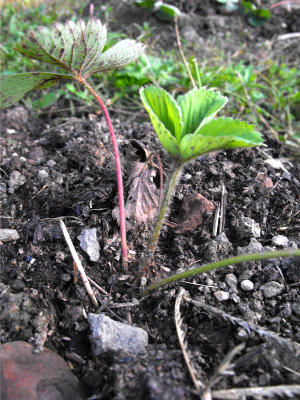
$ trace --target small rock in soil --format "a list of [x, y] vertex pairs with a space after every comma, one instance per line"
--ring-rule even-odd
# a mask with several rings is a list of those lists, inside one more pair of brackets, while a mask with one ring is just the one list
[[277, 235], [272, 238], [272, 244], [279, 247], [288, 247], [289, 241], [287, 237], [282, 235]]
[[90, 338], [92, 345], [92, 350], [95, 357], [99, 356], [101, 354], [109, 351], [114, 352], [122, 350], [131, 354], [138, 354], [144, 352], [146, 347], [148, 344], [148, 334], [143, 329], [117, 322], [102, 314], [99, 315], [90, 313], [88, 316], [91, 332]]
[[237, 287], [236, 286], [238, 282], [238, 278], [233, 274], [227, 274], [225, 277], [225, 282], [229, 288], [233, 287]]
[[271, 298], [281, 293], [284, 289], [284, 285], [282, 285], [274, 281], [270, 281], [272, 282], [269, 282], [260, 287], [260, 289], [263, 293], [266, 298]]
[[260, 237], [261, 234], [259, 224], [257, 223], [252, 219], [248, 217], [246, 217], [242, 215], [238, 220], [237, 225], [237, 231], [241, 238], [254, 237]]
[[6, 242], [14, 240], [18, 240], [20, 237], [17, 231], [13, 229], [0, 229], [0, 241], [5, 242]]
[[222, 291], [218, 291], [214, 292], [214, 294], [218, 301], [223, 301], [228, 300], [230, 295], [229, 294], [228, 292]]
[[241, 289], [244, 291], [252, 291], [254, 287], [254, 285], [252, 281], [248, 280], [243, 280], [241, 283]]
[[45, 170], [40, 170], [38, 173], [37, 177], [40, 182], [42, 183], [47, 180], [47, 179], [49, 175], [47, 171]]
[[71, 372], [68, 366], [62, 358], [50, 350], [46, 349], [43, 353], [37, 354], [33, 353], [34, 346], [28, 343], [19, 341], [4, 344], [0, 346], [1, 392], [1, 398], [7, 400], [82, 400], [86, 399], [80, 387], [77, 379]]
[[26, 181], [26, 177], [18, 171], [15, 170], [10, 173], [9, 178], [8, 185], [10, 189], [14, 190], [22, 186]]
[[300, 316], [300, 303], [296, 302], [292, 304], [292, 312], [297, 315]]
[[100, 256], [100, 248], [97, 237], [97, 233], [96, 228], [91, 228], [93, 229], [86, 229], [81, 231], [81, 235], [77, 237], [79, 238], [81, 248], [90, 256], [90, 260], [95, 262], [99, 260]]
[[203, 223], [203, 219], [205, 215], [211, 215], [215, 207], [214, 207], [213, 203], [208, 200], [200, 194], [196, 193], [184, 199], [180, 212], [179, 216], [176, 222], [180, 227], [178, 230], [180, 232], [189, 232], [194, 231], [197, 227]]

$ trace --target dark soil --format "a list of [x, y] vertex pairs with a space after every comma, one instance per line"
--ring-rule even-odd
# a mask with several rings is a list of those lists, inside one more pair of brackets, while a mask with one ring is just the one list
[[[85, 119], [70, 118], [62, 124], [55, 120], [45, 122], [34, 118], [21, 105], [2, 111], [1, 142], [1, 229], [15, 229], [21, 238], [1, 243], [0, 296], [1, 329], [0, 336], [1, 343], [32, 340], [54, 351], [69, 361], [87, 396], [93, 399], [197, 399], [192, 382], [185, 364], [175, 328], [174, 305], [180, 286], [188, 291], [191, 298], [204, 306], [182, 302], [181, 312], [191, 360], [202, 382], [206, 384], [227, 353], [242, 342], [247, 346], [235, 359], [237, 365], [232, 376], [223, 377], [212, 389], [278, 385], [294, 385], [299, 382], [300, 366], [300, 259], [278, 259], [234, 265], [198, 276], [164, 288], [141, 300], [135, 278], [140, 257], [150, 234], [151, 226], [143, 225], [127, 233], [130, 258], [128, 270], [124, 271], [120, 262], [120, 240], [118, 223], [112, 218], [117, 192], [114, 159], [107, 127], [103, 118], [90, 115]], [[280, 143], [264, 131], [266, 148], [220, 151], [193, 161], [186, 167], [175, 193], [169, 216], [163, 228], [152, 265], [146, 273], [147, 285], [162, 277], [200, 265], [258, 249], [264, 251], [282, 247], [275, 241], [278, 235], [286, 236], [286, 247], [300, 248], [300, 170], [298, 161], [283, 162], [283, 169], [276, 169], [267, 161], [266, 154], [277, 160], [287, 156]], [[73, 261], [59, 226], [60, 217], [64, 221], [88, 276], [111, 295], [114, 315], [105, 309], [106, 315], [140, 327], [149, 333], [149, 345], [146, 354], [135, 356], [121, 353], [94, 358], [92, 354], [86, 313], [94, 311], [80, 279], [77, 285], [73, 285]], [[177, 221], [182, 221], [182, 205], [189, 196], [200, 194], [216, 207], [220, 200], [222, 183], [228, 193], [224, 231], [216, 237], [212, 237], [213, 215], [203, 215], [202, 223], [195, 230], [182, 232]], [[129, 139], [138, 139], [151, 151], [158, 149], [166, 174], [170, 168], [170, 160], [163, 150], [150, 124], [138, 124], [115, 118], [114, 125], [123, 162], [124, 183], [126, 180], [125, 154]], [[100, 261], [92, 262], [80, 246], [77, 238], [83, 229], [96, 228], [101, 250]], [[226, 23], [227, 19], [240, 16], [222, 16], [218, 5], [215, 11], [211, 1], [204, 9], [203, 2], [187, 1], [181, 2], [185, 12], [192, 11], [216, 15]], [[27, 318], [17, 320], [12, 317], [12, 306], [21, 299], [30, 301]], [[258, 224], [261, 236], [242, 233], [239, 225], [246, 216]], [[261, 288], [267, 281], [283, 285], [282, 291], [270, 298], [266, 298]], [[267, 26], [256, 31], [243, 23], [243, 27], [266, 40], [273, 37]], [[253, 291], [244, 291], [240, 284], [249, 279], [254, 285]], [[219, 291], [230, 294], [227, 300], [219, 301], [215, 294]], [[92, 288], [100, 301], [106, 298], [97, 288]], [[236, 284], [230, 285], [228, 273], [235, 276]], [[33, 323], [38, 315], [43, 317], [44, 324]], [[234, 324], [230, 316], [240, 318], [240, 324]], [[130, 306], [114, 308], [117, 303]], [[133, 305], [134, 299], [139, 299], [139, 304]], [[277, 21], [284, 15], [282, 9]]]

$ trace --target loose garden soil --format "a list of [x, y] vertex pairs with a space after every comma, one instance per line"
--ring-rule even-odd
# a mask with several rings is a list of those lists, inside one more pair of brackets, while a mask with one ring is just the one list
[[[223, 378], [213, 386], [213, 390], [255, 386], [294, 385], [300, 380], [300, 262], [298, 258], [276, 259], [239, 264], [203, 274], [163, 288], [141, 300], [136, 279], [139, 260], [151, 231], [151, 223], [139, 226], [128, 232], [129, 263], [126, 272], [121, 266], [119, 226], [111, 214], [117, 203], [117, 190], [114, 159], [107, 126], [103, 117], [88, 113], [85, 118], [70, 117], [62, 123], [57, 119], [37, 119], [20, 104], [1, 112], [1, 229], [15, 229], [20, 238], [1, 242], [0, 296], [1, 342], [31, 341], [40, 349], [44, 346], [63, 357], [79, 380], [86, 397], [93, 399], [197, 399], [196, 394], [179, 345], [174, 318], [174, 304], [180, 288], [184, 288], [198, 305], [182, 301], [181, 314], [191, 361], [201, 381], [206, 384], [226, 355], [242, 341], [246, 347], [236, 356], [234, 374]], [[299, 161], [289, 153], [269, 131], [263, 131], [265, 148], [227, 150], [217, 152], [197, 159], [186, 166], [178, 186], [151, 265], [145, 273], [146, 285], [171, 274], [239, 254], [283, 248], [300, 248], [300, 174]], [[77, 285], [73, 284], [73, 260], [59, 226], [62, 217], [89, 278], [112, 296], [112, 303], [104, 311], [109, 317], [144, 329], [149, 335], [148, 349], [144, 354], [133, 355], [122, 352], [94, 357], [91, 350], [89, 325], [85, 316], [94, 310], [79, 277]], [[202, 17], [196, 14], [186, 14], [182, 20], [195, 21], [194, 27], [201, 38], [209, 37], [212, 28], [219, 32], [240, 28], [239, 42], [246, 43], [250, 60], [260, 56], [262, 47], [253, 45], [273, 38], [272, 26], [276, 26], [280, 33], [292, 32], [295, 28], [278, 28], [283, 19], [291, 27], [298, 9], [291, 15], [281, 8], [276, 20], [257, 30], [249, 26], [237, 15], [224, 15], [210, 1], [207, 7], [201, 6]], [[130, 139], [139, 140], [149, 151], [158, 151], [166, 174], [170, 168], [170, 159], [160, 144], [150, 123], [133, 122], [114, 115], [114, 125], [123, 164], [124, 183], [127, 177], [125, 154]], [[82, 230], [96, 228], [101, 251], [100, 259], [94, 263], [80, 246], [78, 238]], [[221, 199], [222, 186], [226, 190], [227, 202], [224, 230], [212, 237], [214, 214]], [[199, 194], [209, 201], [211, 208], [201, 216], [201, 223], [194, 227], [193, 211], [187, 207], [188, 198], [200, 199]], [[115, 25], [119, 24], [118, 13], [128, 7], [133, 16], [146, 19], [146, 14], [125, 1], [115, 8]], [[185, 12], [200, 12], [200, 1], [183, 2]], [[271, 282], [280, 289], [270, 297], [260, 287]], [[253, 290], [242, 290], [241, 282], [253, 282]], [[94, 286], [99, 303], [108, 297]], [[248, 221], [251, 226], [248, 231], [241, 228], [242, 221]], [[291, 58], [297, 45], [291, 44], [288, 50]], [[164, 25], [164, 32], [172, 31], [167, 23], [155, 22]], [[243, 42], [247, 28], [250, 40]], [[27, 305], [26, 312], [20, 311], [25, 301]], [[166, 43], [171, 38], [165, 33]]]

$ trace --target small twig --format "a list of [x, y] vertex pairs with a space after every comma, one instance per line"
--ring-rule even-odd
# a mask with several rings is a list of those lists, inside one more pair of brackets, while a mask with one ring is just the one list
[[291, 398], [295, 398], [294, 394], [295, 395], [300, 395], [300, 385], [282, 385], [278, 386], [256, 387], [243, 388], [239, 388], [226, 390], [218, 390], [212, 392], [212, 397], [216, 399], [229, 400], [239, 400], [247, 396], [268, 396], [274, 398], [274, 396], [280, 396], [285, 395]]
[[77, 266], [76, 262], [73, 262], [73, 273], [74, 271], [73, 281], [74, 285], [76, 285], [78, 280], [77, 279]]
[[108, 295], [108, 292], [107, 292], [102, 288], [95, 282], [90, 278], [88, 277], [86, 278], [101, 292], [106, 295]]
[[175, 321], [177, 333], [182, 352], [188, 369], [191, 376], [196, 389], [199, 395], [200, 395], [200, 391], [203, 386], [202, 382], [197, 379], [196, 376], [195, 371], [192, 366], [191, 364], [189, 355], [187, 349], [187, 342], [185, 342], [185, 332], [183, 331], [181, 326], [183, 321], [181, 317], [180, 308], [180, 304], [183, 297], [187, 292], [183, 289], [179, 292], [179, 293], [176, 299], [174, 312], [175, 316]]
[[76, 251], [74, 247], [72, 242], [65, 225], [61, 219], [60, 221], [60, 225], [64, 235], [66, 241], [69, 247], [72, 256], [74, 261], [76, 264], [86, 290], [90, 298], [92, 303], [95, 308], [98, 308], [98, 303], [92, 290], [87, 277], [84, 270]]
[[192, 84], [194, 88], [197, 88], [195, 81], [191, 73], [191, 71], [182, 50], [181, 44], [178, 27], [178, 17], [176, 17], [174, 18], [175, 26], [175, 30], [176, 34], [177, 42], [178, 49], [181, 57], [186, 69]]
[[220, 205], [219, 203], [215, 212], [213, 227], [212, 235], [213, 237], [217, 236], [219, 220], [220, 209]]
[[221, 201], [220, 214], [220, 220], [219, 229], [219, 233], [221, 233], [224, 231], [225, 223], [226, 210], [227, 202], [227, 198], [226, 189], [224, 183], [222, 183]]

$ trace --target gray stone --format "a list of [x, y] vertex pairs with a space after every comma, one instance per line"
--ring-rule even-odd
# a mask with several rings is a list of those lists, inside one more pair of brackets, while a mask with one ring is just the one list
[[88, 316], [88, 321], [90, 325], [91, 333], [90, 337], [93, 355], [96, 357], [108, 351], [115, 352], [119, 350], [123, 350], [128, 353], [135, 354], [143, 353], [148, 343], [148, 334], [143, 329], [124, 324], [113, 320], [103, 314], [94, 314], [90, 313]]
[[234, 274], [230, 273], [225, 276], [225, 282], [229, 288], [230, 288], [237, 285], [238, 281], [238, 279]]
[[260, 228], [258, 223], [257, 223], [252, 219], [248, 217], [246, 217], [242, 215], [238, 220], [237, 225], [237, 231], [241, 238], [254, 237], [260, 237], [261, 233]]
[[89, 229], [83, 230], [81, 231], [81, 235], [77, 237], [79, 238], [81, 248], [89, 255], [90, 259], [90, 260], [95, 262], [99, 260], [100, 256], [100, 248], [99, 243], [97, 237], [97, 233], [96, 228], [91, 228], [93, 229]]
[[38, 173], [37, 177], [40, 182], [44, 182], [46, 179], [47, 181], [47, 179], [49, 175], [47, 171], [45, 170], [40, 170]]
[[281, 293], [284, 289], [284, 285], [282, 285], [274, 281], [271, 281], [261, 286], [260, 289], [263, 293], [263, 295], [267, 298], [271, 298]]
[[53, 160], [49, 160], [47, 163], [47, 166], [51, 168], [55, 168], [54, 167], [56, 164], [57, 163]]
[[185, 182], [189, 181], [192, 177], [192, 175], [188, 173], [187, 173], [183, 176], [182, 180]]
[[11, 289], [14, 291], [18, 292], [23, 291], [24, 287], [25, 289], [25, 284], [22, 280], [16, 279], [11, 282]]
[[254, 287], [254, 285], [252, 281], [248, 280], [243, 280], [241, 283], [241, 289], [244, 291], [252, 291]]
[[289, 308], [284, 308], [284, 309], [280, 311], [279, 316], [282, 318], [286, 319], [290, 317], [292, 313], [292, 310]]
[[272, 244], [278, 247], [284, 247], [284, 248], [288, 247], [289, 241], [287, 237], [282, 235], [277, 235], [272, 238]]
[[218, 301], [224, 301], [229, 299], [230, 295], [228, 292], [222, 291], [219, 290], [219, 291], [214, 292], [214, 294]]
[[14, 240], [18, 240], [20, 237], [17, 231], [13, 229], [0, 229], [0, 241], [5, 242], [6, 242]]
[[22, 186], [26, 181], [26, 177], [18, 171], [15, 170], [10, 173], [8, 183], [9, 188], [14, 190]]
[[298, 302], [296, 302], [292, 304], [292, 312], [297, 315], [300, 316], [300, 303]]

